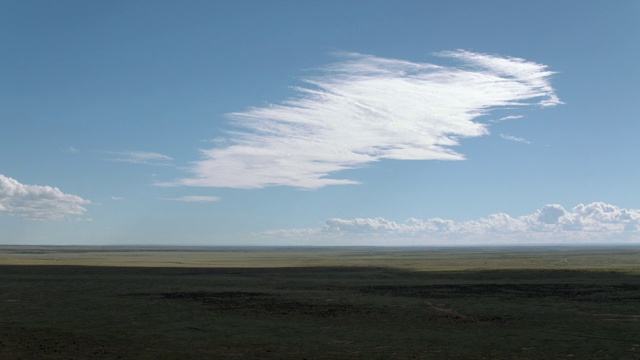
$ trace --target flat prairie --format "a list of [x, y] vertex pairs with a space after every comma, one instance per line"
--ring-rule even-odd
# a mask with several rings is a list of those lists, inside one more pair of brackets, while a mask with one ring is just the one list
[[640, 247], [485, 247], [461, 248], [328, 248], [50, 247], [0, 246], [0, 359], [422, 359], [640, 359]]

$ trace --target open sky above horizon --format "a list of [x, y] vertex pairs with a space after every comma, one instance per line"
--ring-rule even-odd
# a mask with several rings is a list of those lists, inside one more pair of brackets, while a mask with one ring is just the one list
[[640, 154], [638, 97], [640, 41], [640, 2], [636, 1], [209, 1], [4, 1], [0, 15], [0, 244], [173, 245], [421, 245], [579, 243], [640, 243]]

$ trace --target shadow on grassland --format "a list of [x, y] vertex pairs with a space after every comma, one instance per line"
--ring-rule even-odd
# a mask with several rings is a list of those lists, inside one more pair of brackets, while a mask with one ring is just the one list
[[640, 352], [640, 343], [633, 334], [640, 334], [640, 277], [636, 274], [610, 271], [554, 270], [522, 270], [408, 271], [378, 267], [185, 268], [59, 266], [0, 266], [0, 358], [159, 358], [344, 358], [348, 359], [381, 358], [557, 358], [567, 356], [579, 358], [632, 358]]

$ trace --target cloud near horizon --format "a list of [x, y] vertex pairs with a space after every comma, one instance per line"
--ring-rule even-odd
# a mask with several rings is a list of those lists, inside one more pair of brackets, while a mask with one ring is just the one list
[[305, 86], [296, 88], [297, 96], [275, 104], [228, 114], [238, 131], [228, 131], [228, 138], [210, 149], [202, 150], [203, 159], [192, 164], [192, 177], [178, 180], [176, 185], [251, 189], [272, 186], [288, 186], [306, 189], [316, 189], [331, 185], [358, 184], [355, 180], [329, 177], [337, 172], [360, 167], [383, 159], [404, 160], [462, 160], [465, 156], [453, 150], [461, 139], [488, 135], [488, 124], [473, 121], [494, 109], [504, 107], [539, 106], [543, 107], [561, 104], [548, 80], [553, 74], [546, 66], [518, 58], [497, 56], [459, 50], [442, 52], [435, 55], [459, 62], [459, 66], [445, 66], [351, 53], [339, 53], [340, 61], [320, 69], [319, 74], [302, 79]]
[[16, 180], [0, 174], [0, 212], [6, 212], [12, 215], [16, 215], [25, 218], [46, 220], [58, 220], [71, 215], [82, 215], [86, 210], [84, 206], [92, 203], [78, 196], [64, 193], [55, 187], [34, 185], [25, 185], [20, 183]]
[[424, 220], [411, 218], [403, 222], [397, 222], [382, 218], [328, 219], [321, 228], [293, 229], [268, 231], [261, 235], [268, 237], [282, 237], [304, 241], [308, 240], [334, 242], [349, 241], [354, 244], [417, 245], [507, 244], [582, 243], [640, 243], [640, 209], [625, 209], [601, 202], [595, 202], [587, 205], [580, 204], [568, 211], [558, 204], [550, 204], [531, 214], [514, 218], [507, 214], [501, 213], [493, 214], [481, 219], [458, 222], [439, 218]]

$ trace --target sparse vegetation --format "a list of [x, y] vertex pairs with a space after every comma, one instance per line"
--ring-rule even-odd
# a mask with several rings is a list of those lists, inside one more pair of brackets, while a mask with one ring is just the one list
[[448, 359], [640, 359], [640, 248], [572, 248], [380, 249], [365, 248], [321, 249], [160, 249], [124, 248], [56, 248], [0, 247], [0, 359], [75, 359], [93, 358], [114, 359], [212, 359], [216, 358], [287, 359]]

